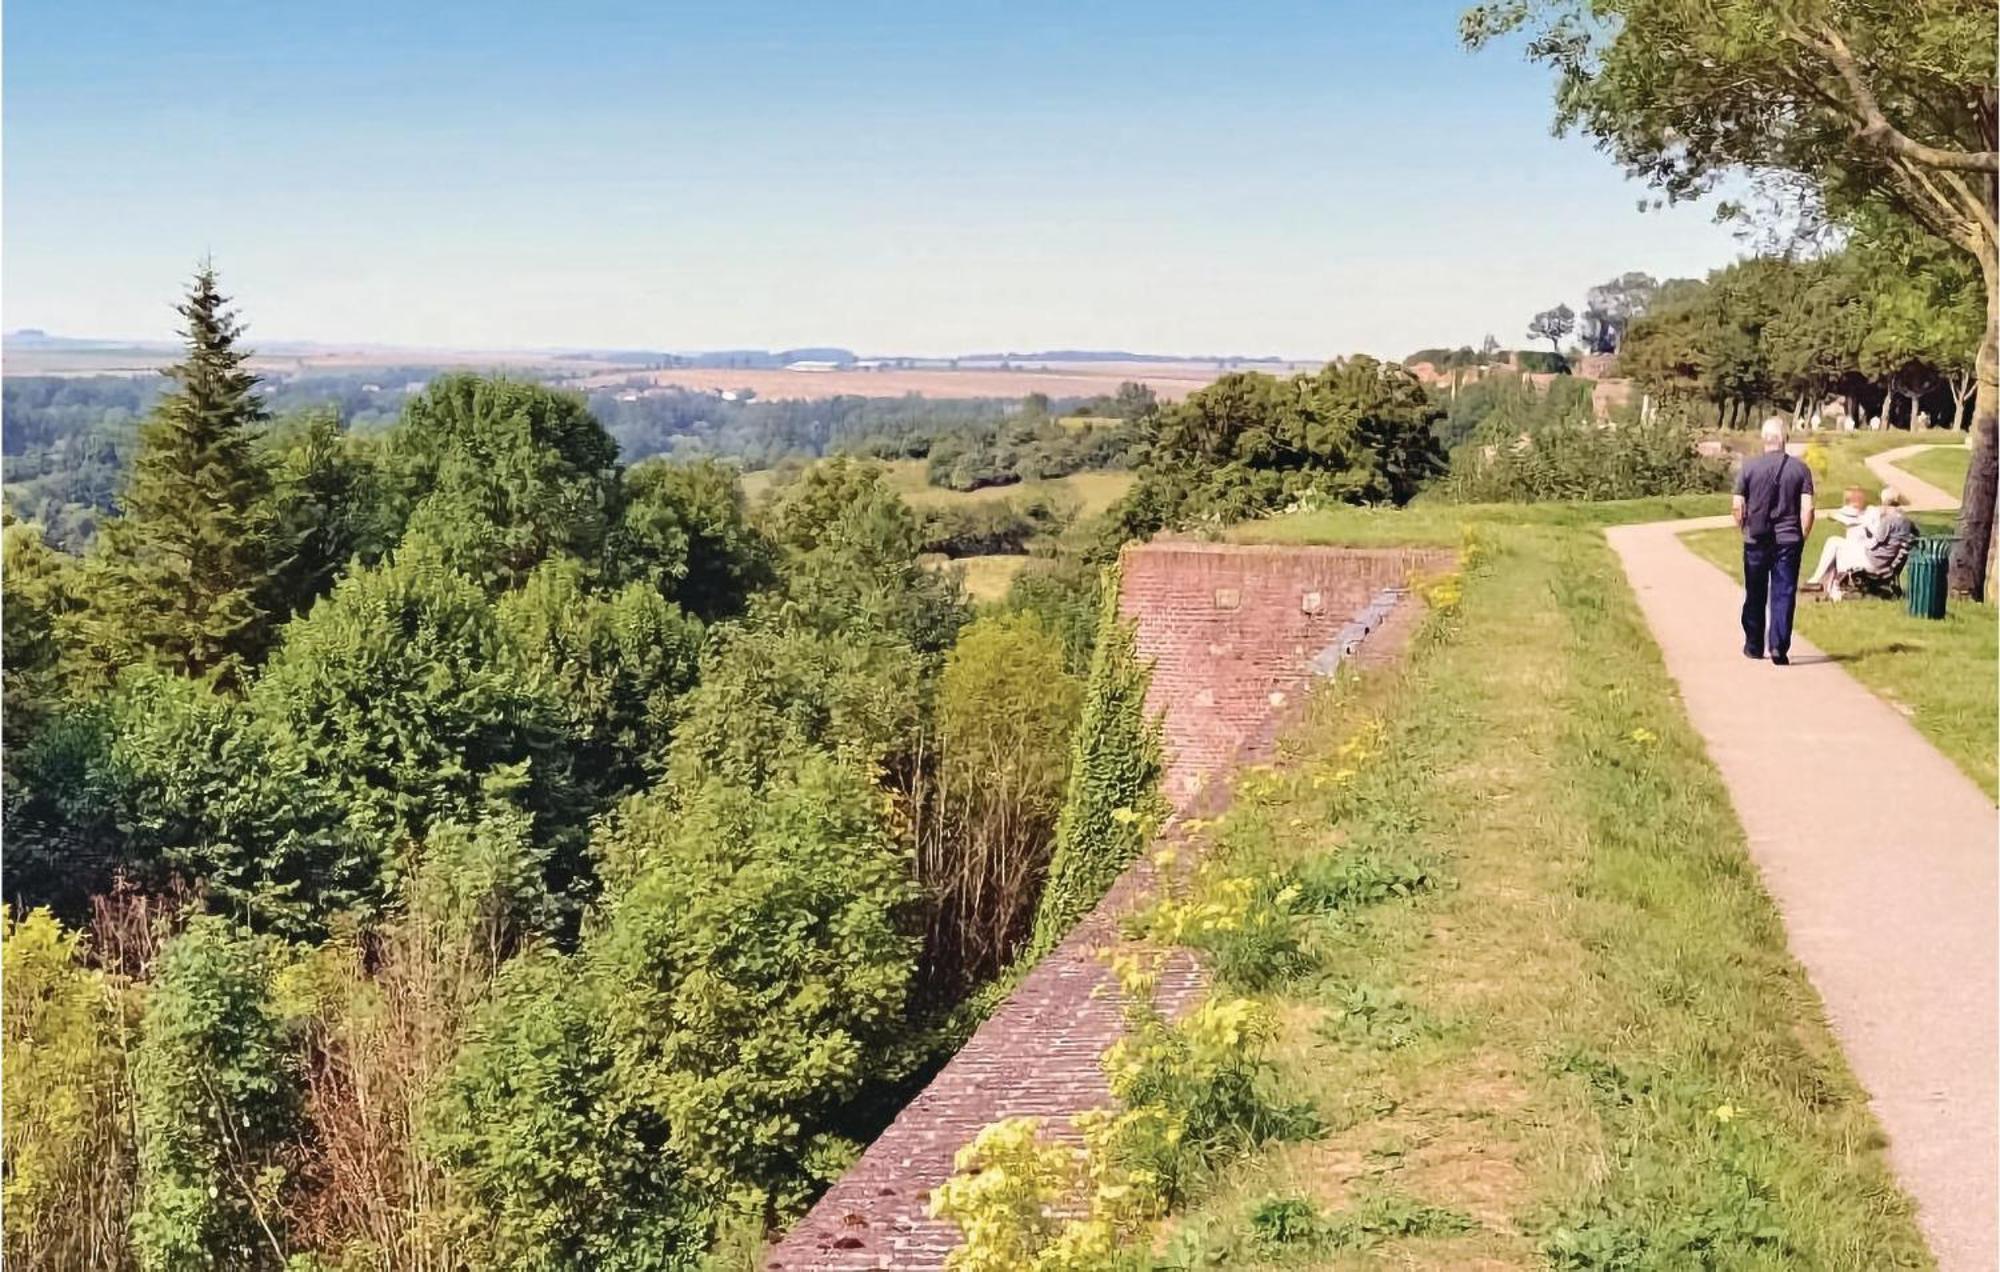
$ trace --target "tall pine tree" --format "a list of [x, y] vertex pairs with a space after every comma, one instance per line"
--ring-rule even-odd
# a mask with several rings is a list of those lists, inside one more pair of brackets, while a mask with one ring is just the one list
[[256, 442], [266, 415], [254, 375], [244, 367], [250, 354], [237, 346], [244, 327], [219, 290], [213, 266], [204, 261], [180, 306], [188, 356], [162, 372], [174, 382], [139, 431], [139, 449], [118, 516], [105, 528], [91, 644], [112, 665], [144, 660], [233, 686], [263, 655], [271, 630], [259, 598], [267, 594], [276, 564], [270, 470]]

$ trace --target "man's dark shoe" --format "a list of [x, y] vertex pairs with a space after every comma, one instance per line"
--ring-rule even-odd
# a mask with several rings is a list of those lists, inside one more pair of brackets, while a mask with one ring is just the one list
[[1774, 653], [1771, 657], [1772, 663], [1777, 666], [1788, 666], [1790, 661], [1787, 653]]
[[1760, 651], [1746, 645], [1742, 650], [1743, 656], [1749, 659], [1762, 661], [1764, 654]]

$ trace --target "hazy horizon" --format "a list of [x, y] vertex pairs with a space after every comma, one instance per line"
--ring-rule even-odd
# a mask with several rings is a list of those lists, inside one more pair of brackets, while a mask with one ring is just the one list
[[1643, 191], [1582, 140], [1550, 138], [1546, 76], [1506, 52], [1470, 55], [1457, 46], [1458, 3], [1249, 5], [1226, 17], [1202, 7], [1011, 8], [1004, 20], [895, 5], [833, 15], [772, 5], [678, 12], [594, 5], [586, 12], [366, 4], [306, 9], [279, 25], [229, 3], [166, 11], [124, 2], [78, 8], [26, 0], [7, 15], [4, 327], [131, 342], [173, 338], [173, 304], [197, 259], [211, 254], [257, 341], [479, 350], [843, 348], [915, 356], [1061, 348], [1309, 359], [1498, 340], [1526, 348], [1528, 315], [1625, 270], [1697, 276], [1736, 257], [1740, 245], [1700, 207], [1638, 212]]

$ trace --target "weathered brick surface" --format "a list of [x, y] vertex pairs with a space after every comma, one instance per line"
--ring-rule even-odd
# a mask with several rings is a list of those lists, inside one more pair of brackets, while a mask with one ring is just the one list
[[1243, 749], [1265, 741], [1270, 723], [1285, 716], [1310, 679], [1309, 664], [1381, 590], [1405, 585], [1413, 571], [1436, 569], [1449, 559], [1445, 553], [1412, 549], [1352, 549], [1219, 545], [1168, 541], [1130, 549], [1124, 556], [1120, 611], [1136, 624], [1139, 654], [1155, 663], [1148, 706], [1163, 714], [1168, 756], [1166, 791], [1177, 807], [1198, 802], [1205, 783], [1223, 774]]
[[[939, 1269], [959, 1237], [955, 1226], [928, 1217], [929, 1191], [950, 1176], [954, 1155], [986, 1125], [1008, 1116], [1035, 1115], [1060, 1132], [1070, 1116], [1110, 1099], [1099, 1058], [1121, 1030], [1121, 1003], [1097, 951], [1115, 939], [1117, 921], [1149, 891], [1152, 868], [1142, 860], [1125, 873], [1095, 910], [1029, 974], [956, 1055], [765, 1259], [772, 1272]], [[1214, 804], [1223, 783], [1209, 780], [1245, 755], [1259, 752], [1303, 693], [1312, 657], [1326, 649], [1376, 596], [1445, 559], [1437, 553], [1225, 546], [1168, 542], [1127, 551], [1120, 608], [1136, 622], [1138, 649], [1155, 663], [1149, 705], [1163, 716], [1171, 801], [1180, 809]], [[1158, 995], [1162, 1008], [1175, 1013], [1191, 1004], [1206, 985], [1200, 967], [1183, 954], [1162, 974]], [[1391, 613], [1382, 630], [1407, 629], [1407, 603]]]
[[[1129, 869], [1103, 901], [1058, 947], [1038, 964], [953, 1059], [766, 1258], [769, 1269], [938, 1269], [959, 1237], [955, 1225], [928, 1216], [929, 1191], [951, 1175], [954, 1155], [984, 1127], [1005, 1117], [1031, 1115], [1044, 1118], [1052, 1131], [1065, 1130], [1069, 1116], [1110, 1100], [1099, 1057], [1120, 1030], [1120, 1000], [1096, 951], [1116, 938], [1116, 919], [1148, 890], [1148, 868]], [[1191, 958], [1177, 956], [1160, 978], [1158, 1001], [1170, 1012], [1190, 1005], [1202, 987], [1201, 973]]]

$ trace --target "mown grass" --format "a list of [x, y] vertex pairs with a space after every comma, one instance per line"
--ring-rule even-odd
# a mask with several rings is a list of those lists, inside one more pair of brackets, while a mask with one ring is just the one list
[[1919, 431], [1887, 430], [1804, 434], [1799, 437], [1809, 448], [1817, 447], [1816, 502], [1822, 507], [1838, 506], [1846, 487], [1858, 486], [1874, 494], [1884, 483], [1866, 466], [1867, 457], [1905, 446], [1920, 444], [1948, 444], [1962, 442], [1963, 436], [1950, 430], [1931, 429]]
[[1295, 513], [1238, 524], [1224, 532], [1229, 542], [1319, 544], [1342, 546], [1419, 545], [1456, 546], [1467, 525], [1492, 526], [1503, 540], [1515, 531], [1533, 527], [1588, 528], [1726, 514], [1730, 508], [1727, 494], [1705, 494], [1590, 503], [1523, 503], [1459, 504], [1421, 498], [1404, 508], [1337, 505], [1311, 512]]
[[[1189, 1267], [1897, 1268], [1930, 1266], [1906, 1201], [1885, 1172], [1879, 1130], [1833, 1041], [1753, 867], [1723, 791], [1602, 536], [1570, 525], [1517, 525], [1395, 676], [1317, 697], [1276, 771], [1245, 775], [1234, 808], [1206, 834], [1229, 871], [1356, 872], [1425, 881], [1370, 906], [1337, 910], [1311, 922], [1310, 969], [1274, 993], [1286, 1080], [1323, 1111], [1325, 1137], [1264, 1151], [1237, 1164], [1178, 1225], [1169, 1243]], [[1338, 758], [1362, 718], [1382, 722], [1357, 762]]]
[[[1907, 716], [1916, 728], [1993, 798], [2000, 801], [2000, 672], [2000, 607], [1952, 598], [1944, 621], [1911, 618], [1903, 601], [1859, 598], [1828, 604], [1802, 592], [1797, 614], [1797, 629], [1808, 640], [1841, 663], [1844, 669]], [[1741, 581], [1741, 539], [1732, 528], [1686, 533], [1682, 542]], [[1825, 520], [1816, 525], [1801, 568], [1808, 573], [1817, 562], [1821, 546], [1839, 526]], [[1950, 533], [1955, 513], [1918, 513], [1912, 518], [1927, 533]]]
[[1913, 455], [1895, 461], [1894, 466], [1956, 497], [1962, 490], [1970, 468], [1971, 451], [1964, 446], [1954, 443], [1935, 446]]

